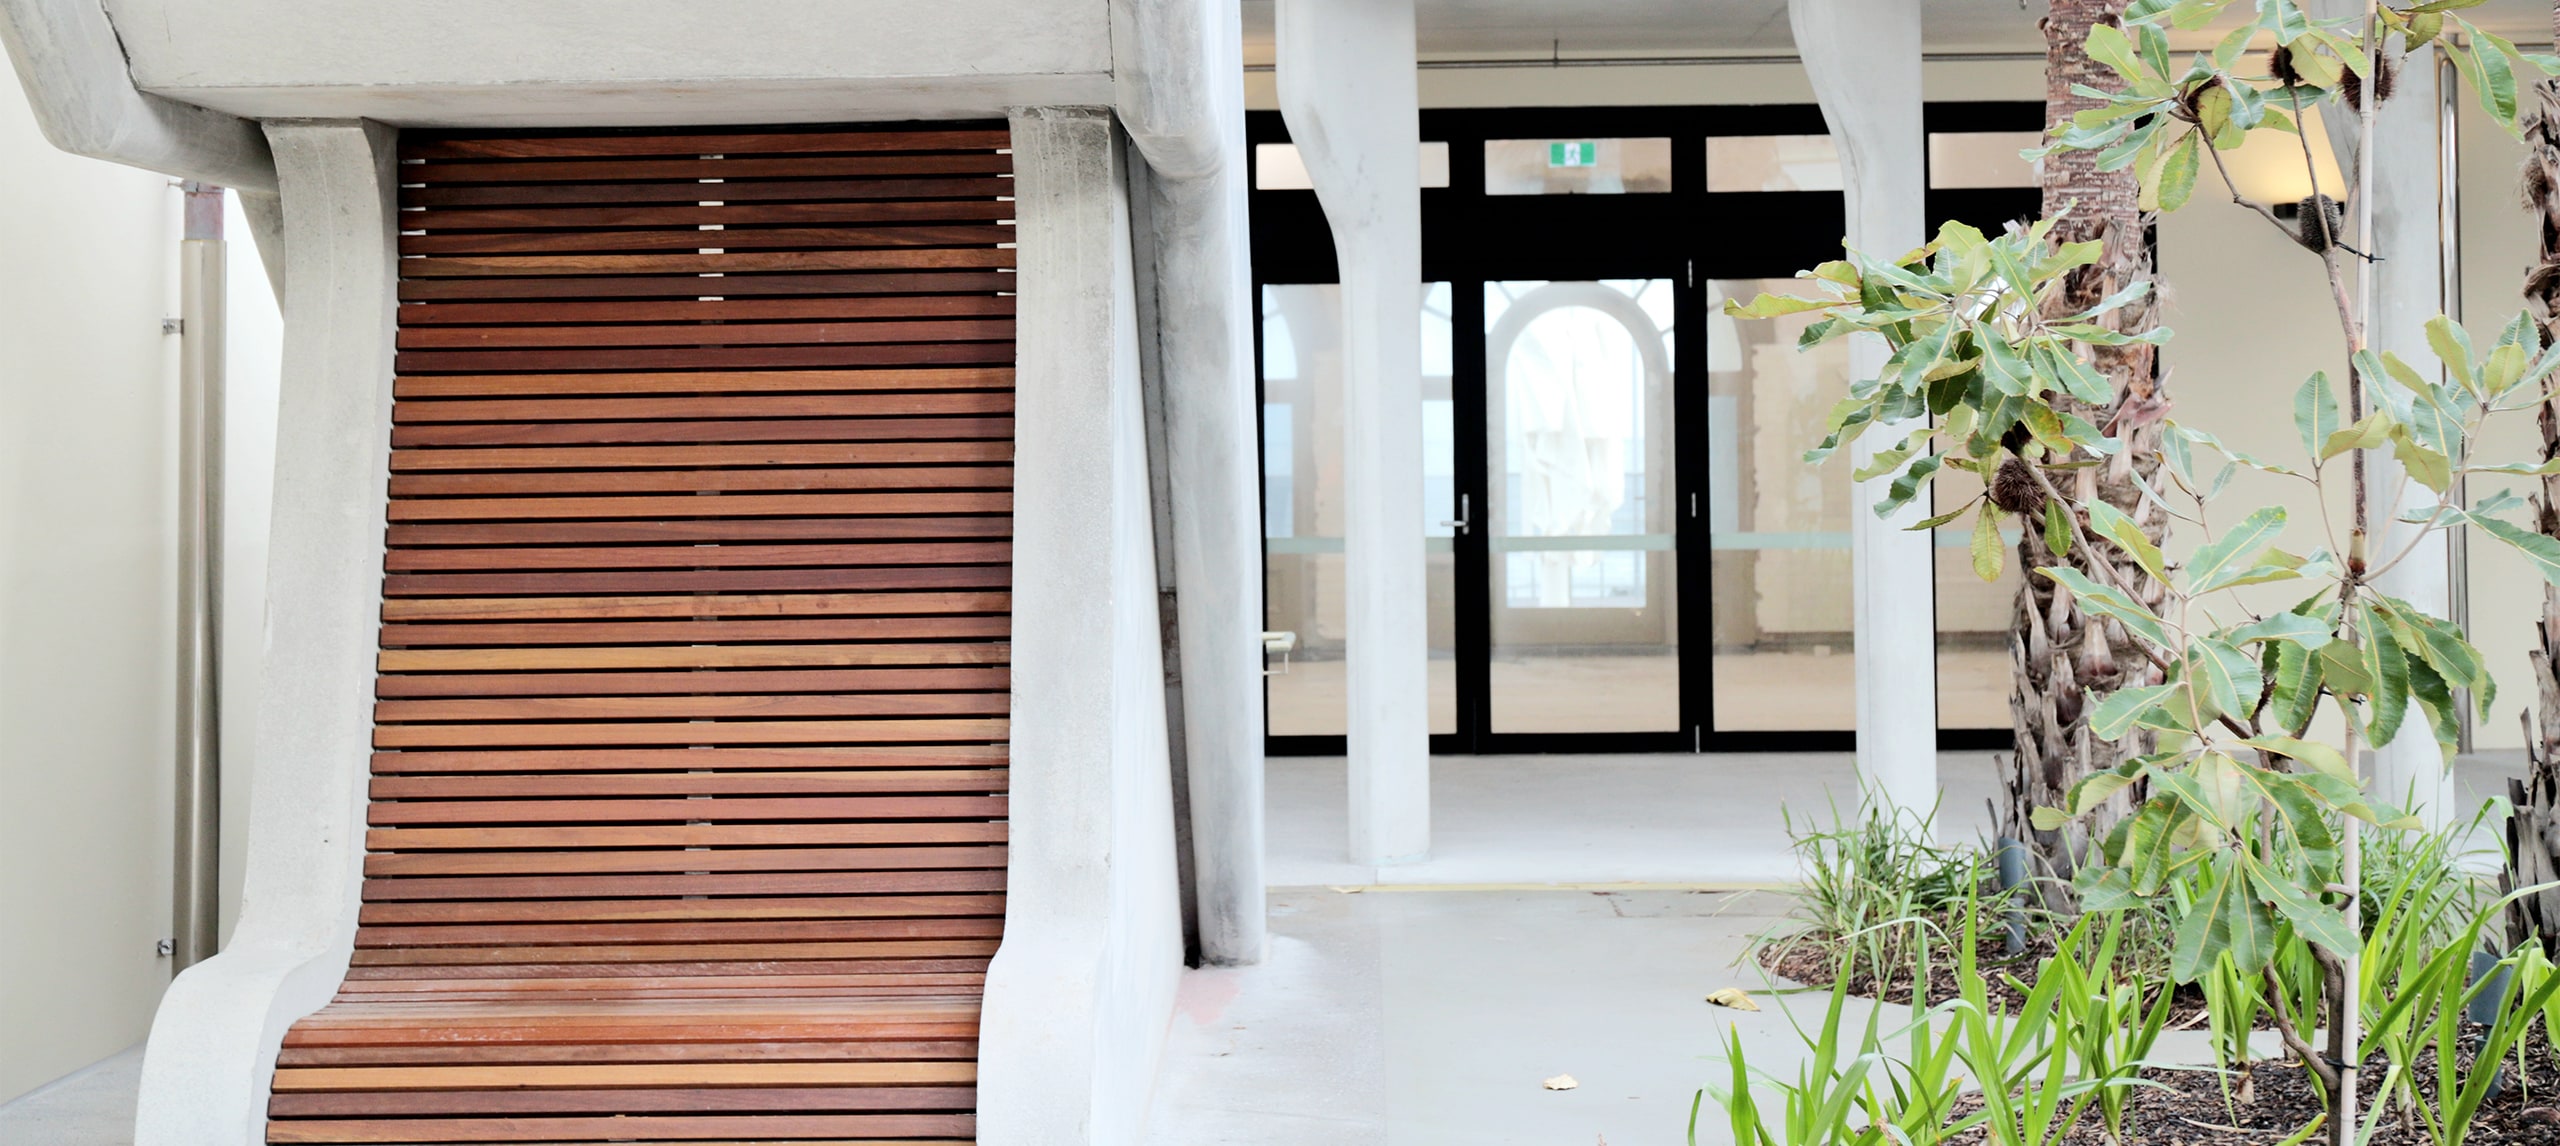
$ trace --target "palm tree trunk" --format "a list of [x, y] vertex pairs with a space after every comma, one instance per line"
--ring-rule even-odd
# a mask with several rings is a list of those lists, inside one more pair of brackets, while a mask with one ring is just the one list
[[[2545, 614], [2539, 626], [2539, 641], [2530, 654], [2538, 699], [2538, 719], [2523, 720], [2530, 773], [2523, 783], [2510, 782], [2510, 798], [2515, 811], [2509, 825], [2509, 890], [2560, 879], [2560, 668], [2560, 587], [2545, 586]], [[2539, 259], [2524, 283], [2525, 302], [2539, 321], [2546, 342], [2560, 337], [2560, 80], [2546, 80], [2536, 88], [2537, 108], [2526, 125], [2527, 157], [2523, 174], [2527, 204], [2540, 218]], [[2560, 891], [2547, 891], [2510, 905], [2510, 941], [2538, 934], [2547, 949], [2560, 950]], [[2560, 477], [2544, 477], [2535, 501], [2537, 527], [2544, 535], [2560, 538]], [[2539, 414], [2545, 461], [2560, 455], [2560, 404], [2546, 402]], [[2554, 5], [2554, 33], [2560, 33], [2560, 5]]]
[[[2129, 787], [2092, 814], [2048, 832], [2033, 828], [2030, 815], [2037, 806], [2061, 807], [2077, 779], [2148, 750], [2149, 734], [2137, 733], [2116, 744], [2098, 740], [2088, 726], [2087, 693], [2156, 682], [2157, 672], [2121, 627], [2082, 611], [2051, 580], [2029, 573], [2019, 591], [2012, 631], [2014, 752], [2004, 775], [2001, 835], [2024, 843], [2033, 873], [2058, 880], [2041, 885], [2047, 906], [2068, 908], [2067, 880], [2142, 796]], [[2152, 278], [2149, 219], [2139, 204], [2139, 182], [2133, 170], [2099, 171], [2094, 151], [2065, 151], [2042, 160], [2042, 208], [2058, 242], [2103, 240], [2105, 253], [2097, 264], [2074, 272], [2051, 304], [2058, 314], [2083, 310], [2123, 287]], [[2098, 495], [2134, 517], [2156, 543], [2166, 530], [2166, 517], [2140, 498], [2132, 474], [2148, 477], [2158, 468], [2158, 421], [2167, 409], [2151, 345], [2093, 348], [2093, 365], [2114, 384], [2112, 408], [2077, 411], [2125, 440], [2128, 447], [2103, 467], [2054, 472], [2055, 485], [2079, 500]], [[2125, 0], [2051, 0], [2044, 26], [2047, 42], [2047, 122], [2057, 123], [2098, 102], [2072, 93], [2074, 83], [2109, 91], [2118, 80], [2112, 71], [2088, 57], [2083, 46], [2093, 26], [2120, 23]], [[2128, 585], [2155, 607], [2165, 593], [2128, 556], [2112, 547], [2057, 556], [2045, 545], [2037, 513], [2022, 518], [2021, 568], [2074, 564], [2099, 581]], [[2156, 316], [2151, 299], [2116, 311], [2111, 322], [2122, 332], [2150, 329]], [[2056, 405], [2071, 405], [2068, 396], [2054, 395]]]

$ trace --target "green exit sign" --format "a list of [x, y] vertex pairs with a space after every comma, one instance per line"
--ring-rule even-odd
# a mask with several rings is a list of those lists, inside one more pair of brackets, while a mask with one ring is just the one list
[[1556, 141], [1549, 144], [1549, 166], [1556, 168], [1577, 168], [1595, 166], [1597, 159], [1596, 141]]

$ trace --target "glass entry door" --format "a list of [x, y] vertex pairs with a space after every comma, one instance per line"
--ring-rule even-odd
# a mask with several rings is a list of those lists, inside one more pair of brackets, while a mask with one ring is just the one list
[[1683, 729], [1674, 359], [1677, 293], [1673, 279], [1584, 281], [1499, 280], [1482, 283], [1484, 431], [1483, 581], [1487, 588], [1485, 731], [1496, 734], [1680, 733]]

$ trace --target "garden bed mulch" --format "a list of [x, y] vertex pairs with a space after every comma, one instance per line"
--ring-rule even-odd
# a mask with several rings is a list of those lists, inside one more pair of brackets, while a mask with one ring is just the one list
[[[1977, 945], [1976, 968], [1984, 980], [1986, 999], [2013, 1011], [2024, 1003], [2025, 993], [2017, 983], [2033, 979], [2043, 959], [2052, 953], [2049, 944], [2032, 944], [2024, 955], [2007, 955], [2002, 940], [1987, 937]], [[1789, 944], [1782, 939], [1762, 944], [1753, 956], [1767, 973], [1813, 988], [1827, 990], [1833, 985], [1835, 966], [1833, 953], [1814, 943]], [[2202, 991], [2190, 984], [2175, 988], [2167, 1029], [2200, 1027], [2205, 1021], [2205, 1001]], [[1933, 960], [1926, 1004], [1933, 1006], [1959, 997], [1963, 986], [1953, 955]], [[1880, 994], [1871, 975], [1850, 983], [1851, 996], [1909, 1005], [1913, 993], [1907, 977], [1888, 983]]]

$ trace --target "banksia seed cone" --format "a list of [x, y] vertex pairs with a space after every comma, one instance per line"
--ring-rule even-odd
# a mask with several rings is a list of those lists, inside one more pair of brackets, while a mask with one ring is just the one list
[[2004, 459], [1996, 471], [1988, 491], [1989, 501], [2003, 511], [2020, 514], [2034, 513], [2042, 508], [2044, 496], [2026, 462], [2013, 455]]
[[2302, 84], [2302, 77], [2294, 64], [2291, 51], [2288, 47], [2278, 46], [2271, 54], [2269, 63], [2271, 74], [2280, 84], [2289, 86]]
[[[2375, 61], [2375, 72], [2372, 87], [2377, 107], [2391, 98], [2395, 91], [2398, 66], [2396, 58], [2383, 53]], [[2364, 78], [2350, 68], [2341, 75], [2339, 92], [2350, 108], [2359, 112], [2363, 111]]]

